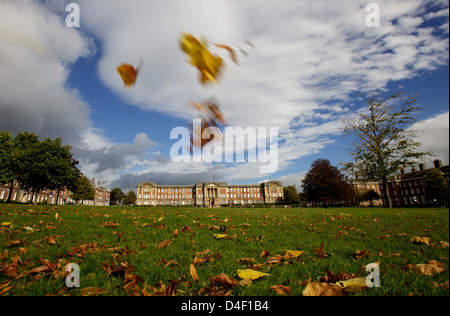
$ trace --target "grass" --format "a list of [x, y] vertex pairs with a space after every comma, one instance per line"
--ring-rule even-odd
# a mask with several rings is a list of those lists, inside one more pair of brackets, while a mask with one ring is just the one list
[[[253, 281], [252, 286], [218, 287], [218, 294], [258, 296], [277, 294], [269, 288], [275, 285], [289, 286], [293, 296], [302, 295], [305, 285], [301, 283], [311, 278], [312, 282], [326, 275], [327, 271], [337, 274], [343, 272], [356, 275], [369, 263], [380, 262], [381, 286], [349, 295], [448, 295], [449, 267], [449, 251], [442, 242], [449, 242], [449, 209], [324, 208], [226, 208], [218, 209], [196, 208], [150, 208], [67, 206], [39, 206], [2, 204], [0, 208], [0, 277], [0, 290], [5, 295], [76, 295], [87, 294], [82, 290], [90, 287], [103, 289], [102, 295], [127, 295], [162, 290], [174, 280], [178, 281], [177, 295], [197, 295], [201, 289], [210, 287], [210, 278], [223, 273], [238, 281], [237, 270], [253, 267], [271, 275]], [[410, 271], [405, 267], [433, 260], [444, 266], [444, 272], [429, 276]], [[69, 263], [77, 263], [80, 268], [80, 287], [67, 289], [65, 283], [64, 266]], [[264, 264], [271, 256], [284, 254], [286, 250], [303, 250], [306, 254], [272, 265]], [[211, 260], [195, 266], [199, 279], [194, 283], [190, 273], [190, 266], [196, 256], [209, 248]], [[5, 272], [18, 254], [17, 279]], [[222, 232], [210, 228], [226, 225], [226, 232], [232, 239], [216, 239], [214, 235]], [[33, 269], [49, 263], [54, 264], [52, 270], [39, 273], [29, 273]], [[120, 263], [129, 269], [108, 275], [106, 266], [117, 267]], [[431, 238], [429, 244], [417, 244], [409, 241], [415, 236]], [[322, 243], [325, 257], [321, 258], [315, 250]], [[256, 263], [238, 263], [241, 258], [254, 258]], [[163, 248], [158, 247], [163, 240], [171, 240], [171, 244]], [[355, 258], [357, 250], [367, 252], [361, 259]], [[90, 244], [83, 254], [75, 247]], [[271, 252], [269, 257], [259, 258], [263, 250]], [[182, 231], [186, 224], [191, 230]], [[130, 274], [139, 276], [137, 281]], [[363, 270], [360, 277], [368, 274]], [[57, 243], [49, 243], [53, 239]]]

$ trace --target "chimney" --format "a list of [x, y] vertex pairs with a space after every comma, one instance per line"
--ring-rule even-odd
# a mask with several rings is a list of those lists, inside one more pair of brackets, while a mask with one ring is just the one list
[[425, 170], [425, 166], [422, 162], [420, 165], [419, 163], [419, 167], [420, 171], [424, 171]]
[[92, 178], [92, 184], [94, 187], [95, 183], [95, 178]]
[[100, 182], [101, 183], [99, 179], [98, 181], [98, 186], [100, 186]]
[[442, 166], [441, 160], [437, 159], [434, 161], [434, 164], [435, 168], [441, 168]]

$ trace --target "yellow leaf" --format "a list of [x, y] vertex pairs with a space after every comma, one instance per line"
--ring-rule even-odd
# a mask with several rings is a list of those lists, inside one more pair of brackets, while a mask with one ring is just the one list
[[162, 221], [162, 219], [163, 221], [165, 217], [163, 215], [158, 218], [158, 222]]
[[412, 238], [411, 238], [410, 242], [413, 243], [423, 243], [427, 245], [429, 245], [430, 239], [429, 237], [420, 237], [416, 236]]
[[2, 222], [2, 226], [9, 226], [13, 223], [10, 222]]
[[194, 282], [197, 282], [199, 280], [197, 272], [193, 263], [192, 265], [191, 263], [190, 268], [190, 273], [192, 277]]
[[366, 278], [362, 277], [358, 277], [360, 278], [353, 278], [348, 280], [336, 282], [335, 286], [336, 285], [337, 285], [341, 287], [348, 292], [355, 292], [362, 291], [368, 288], [366, 282]]
[[290, 250], [286, 250], [285, 254], [283, 258], [285, 260], [293, 258], [296, 258], [303, 254], [307, 253], [306, 252], [301, 250], [300, 251]]
[[217, 239], [222, 239], [228, 237], [228, 235], [226, 234], [214, 234], [214, 237]]
[[344, 294], [344, 290], [342, 287], [335, 285], [323, 282], [312, 282], [307, 285], [307, 286], [303, 291], [303, 296], [343, 296]]
[[255, 280], [265, 276], [270, 276], [270, 274], [264, 273], [257, 271], [249, 269], [244, 269], [246, 270], [238, 270], [238, 276], [243, 279]]
[[190, 58], [189, 62], [200, 71], [201, 75], [201, 83], [204, 84], [209, 81], [217, 83], [216, 79], [219, 74], [221, 69], [223, 65], [223, 60], [219, 56], [211, 54], [207, 48], [207, 43], [205, 39], [200, 40], [189, 34], [183, 33], [182, 37], [180, 41], [181, 48]]

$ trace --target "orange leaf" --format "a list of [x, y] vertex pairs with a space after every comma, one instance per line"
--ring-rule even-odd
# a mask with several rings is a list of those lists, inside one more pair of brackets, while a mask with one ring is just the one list
[[291, 293], [291, 287], [289, 287], [281, 285], [277, 285], [270, 287], [270, 290], [274, 291], [277, 295], [290, 295]]
[[235, 52], [235, 50], [230, 47], [230, 46], [222, 44], [214, 44], [216, 47], [227, 50], [229, 53], [231, 58], [235, 64], [238, 64], [237, 58]]
[[193, 263], [192, 265], [191, 263], [190, 268], [190, 273], [192, 277], [194, 282], [197, 282], [199, 280], [197, 272]]
[[56, 241], [54, 237], [52, 237], [50, 236], [46, 238], [47, 243], [52, 244], [52, 245], [56, 244]]

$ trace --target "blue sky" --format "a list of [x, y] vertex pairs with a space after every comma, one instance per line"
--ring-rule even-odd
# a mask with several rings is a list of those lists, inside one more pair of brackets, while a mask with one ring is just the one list
[[[138, 182], [151, 181], [163, 184], [190, 184], [211, 179], [233, 183], [256, 183], [273, 178], [300, 187], [300, 181], [314, 160], [326, 157], [334, 166], [346, 160], [351, 141], [342, 132], [342, 119], [360, 112], [363, 102], [358, 92], [379, 90], [386, 94], [399, 91], [416, 94], [425, 110], [416, 117], [422, 123], [415, 125], [424, 149], [434, 151], [436, 157], [448, 165], [449, 157], [449, 49], [449, 1], [399, 0], [376, 1], [380, 9], [380, 28], [369, 28], [365, 23], [369, 1], [301, 1], [173, 0], [163, 1], [79, 0], [80, 28], [70, 28], [65, 25], [67, 1], [47, 0], [1, 0], [0, 5], [0, 129], [15, 132], [29, 130], [43, 137], [62, 137], [64, 142], [70, 144], [83, 172], [90, 177], [94, 177], [110, 188], [135, 189]], [[186, 125], [199, 115], [186, 104], [192, 101], [203, 101], [213, 97], [218, 101], [231, 127], [279, 127], [278, 171], [272, 174], [260, 174], [260, 163], [173, 163], [168, 153], [175, 140], [169, 139], [172, 128]], [[232, 64], [225, 51], [215, 50], [228, 64], [218, 84], [204, 87], [199, 83], [197, 70], [189, 65], [178, 43], [181, 31], [203, 36], [212, 42], [244, 47], [249, 56], [239, 55], [239, 66]], [[135, 64], [144, 59], [144, 66], [134, 87], [126, 89], [115, 68], [123, 62]], [[45, 55], [35, 48], [44, 45]], [[244, 44], [248, 39], [254, 44], [254, 48]]]

